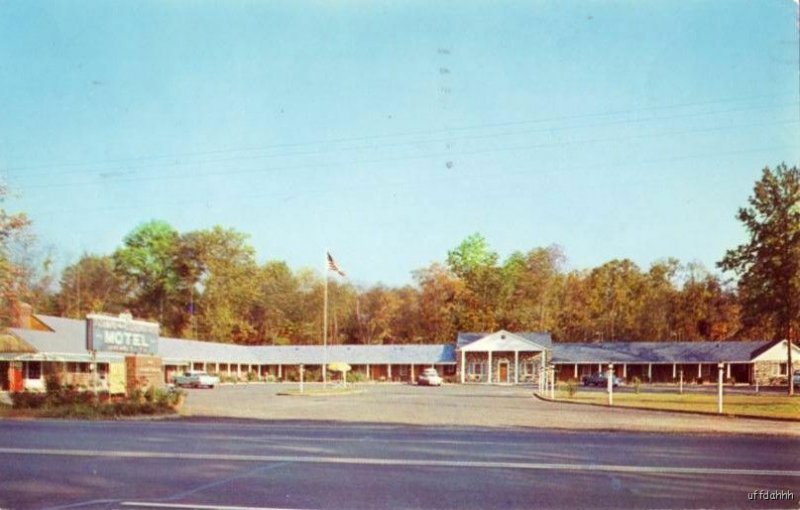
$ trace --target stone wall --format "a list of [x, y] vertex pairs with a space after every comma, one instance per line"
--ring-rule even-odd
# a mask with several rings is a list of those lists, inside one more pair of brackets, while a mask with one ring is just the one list
[[[760, 386], [767, 386], [786, 385], [788, 380], [787, 375], [780, 375], [781, 365], [785, 366], [787, 362], [773, 361], [762, 361], [753, 363], [754, 382]], [[800, 360], [793, 359], [793, 366], [792, 373], [800, 369]]]
[[[492, 358], [491, 383], [511, 384], [515, 383], [515, 374], [519, 369], [518, 382], [538, 384], [542, 373], [542, 352], [520, 352], [518, 356], [519, 367], [515, 367], [515, 352], [502, 352], [492, 352]], [[475, 382], [486, 383], [490, 382], [488, 378], [488, 352], [466, 352], [465, 382]], [[461, 353], [457, 354], [456, 377], [460, 382], [461, 366]], [[470, 369], [474, 363], [481, 363], [482, 370], [480, 374], [471, 374]], [[501, 380], [501, 365], [507, 365], [507, 376]]]
[[144, 390], [151, 387], [158, 389], [165, 387], [162, 374], [162, 361], [161, 357], [138, 355], [136, 356], [126, 356], [125, 361], [126, 375], [127, 381], [126, 388], [129, 393], [138, 388]]

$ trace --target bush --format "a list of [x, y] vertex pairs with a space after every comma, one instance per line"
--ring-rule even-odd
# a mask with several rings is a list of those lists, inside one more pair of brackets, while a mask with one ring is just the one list
[[351, 371], [347, 373], [347, 381], [355, 383], [364, 382], [367, 380], [366, 374], [359, 372], [355, 371]]
[[634, 378], [633, 376], [632, 382], [634, 389], [635, 393], [639, 395], [642, 381], [639, 376], [635, 376]]
[[62, 384], [60, 375], [56, 373], [46, 375], [45, 380], [45, 390], [47, 394], [51, 394], [56, 393], [62, 390]]
[[251, 371], [250, 370], [247, 374], [247, 381], [250, 382], [254, 382], [259, 380], [259, 378], [258, 373]]
[[38, 409], [44, 406], [47, 401], [47, 395], [42, 393], [37, 393], [26, 391], [23, 392], [11, 393], [12, 405], [14, 409]]
[[567, 394], [569, 398], [574, 398], [578, 390], [578, 381], [575, 379], [569, 379], [566, 383], [565, 387]]

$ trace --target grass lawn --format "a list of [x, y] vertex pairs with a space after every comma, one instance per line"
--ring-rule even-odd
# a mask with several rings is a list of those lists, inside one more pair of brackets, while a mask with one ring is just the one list
[[[723, 400], [723, 412], [727, 415], [800, 419], [800, 396], [789, 397], [788, 395], [755, 395], [725, 394]], [[674, 393], [614, 393], [614, 405], [667, 410], [679, 410], [712, 413], [717, 414], [717, 393], [711, 394], [686, 393], [682, 394]], [[606, 404], [608, 395], [604, 392], [584, 392], [578, 391], [575, 396], [569, 397], [566, 391], [558, 390], [555, 397], [562, 400], [585, 403]]]

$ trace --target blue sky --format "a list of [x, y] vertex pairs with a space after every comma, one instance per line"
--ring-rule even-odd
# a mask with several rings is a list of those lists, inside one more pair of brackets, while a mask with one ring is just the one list
[[5, 207], [29, 213], [42, 246], [52, 247], [60, 264], [74, 262], [83, 252], [111, 253], [139, 223], [158, 218], [183, 231], [222, 225], [249, 234], [261, 261], [280, 258], [294, 268], [321, 267], [326, 246], [357, 284], [410, 284], [412, 271], [439, 260], [469, 234], [480, 231], [501, 256], [555, 243], [564, 247], [571, 268], [587, 268], [628, 256], [644, 268], [665, 256], [704, 263], [709, 268], [745, 236], [734, 214], [745, 202], [763, 167], [800, 161], [797, 4], [789, 0], [715, 2], [174, 2], [0, 2], [0, 175], [17, 194]]

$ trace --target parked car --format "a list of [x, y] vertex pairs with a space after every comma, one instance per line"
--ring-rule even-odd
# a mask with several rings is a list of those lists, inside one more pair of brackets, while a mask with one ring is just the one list
[[800, 370], [798, 370], [794, 372], [792, 380], [792, 383], [795, 387], [796, 388], [800, 390]]
[[418, 380], [418, 385], [441, 386], [443, 381], [434, 368], [427, 368], [419, 375]]
[[[582, 377], [582, 382], [584, 386], [590, 386], [590, 385], [603, 387], [607, 386], [607, 379], [606, 372], [596, 372], [590, 375]], [[617, 387], [623, 384], [623, 380], [615, 375], [614, 375], [612, 379], [612, 386]]]
[[219, 379], [217, 376], [211, 375], [205, 372], [197, 371], [188, 371], [175, 376], [174, 381], [175, 386], [180, 387], [193, 387], [197, 388], [204, 387], [213, 388], [219, 383]]

